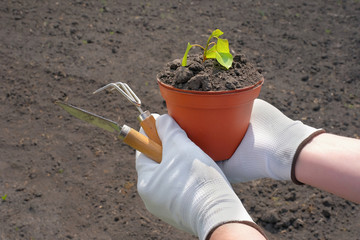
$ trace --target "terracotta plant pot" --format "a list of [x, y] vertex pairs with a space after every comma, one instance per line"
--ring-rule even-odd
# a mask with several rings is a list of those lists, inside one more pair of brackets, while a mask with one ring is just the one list
[[246, 133], [249, 123], [254, 100], [259, 96], [261, 87], [264, 81], [263, 78], [253, 86], [229, 91], [196, 91], [179, 89], [163, 83], [157, 78], [158, 83], [162, 97], [165, 99], [169, 115], [173, 117], [181, 127], [187, 133], [188, 137], [214, 160], [219, 161], [229, 159], [235, 151]]

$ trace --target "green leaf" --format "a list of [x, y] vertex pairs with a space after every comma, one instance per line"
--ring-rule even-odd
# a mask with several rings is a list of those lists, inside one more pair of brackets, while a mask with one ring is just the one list
[[192, 47], [193, 46], [189, 43], [188, 42], [187, 48], [183, 57], [182, 62], [182, 66], [184, 66], [184, 68], [187, 64], [187, 58], [189, 51]]
[[230, 53], [229, 47], [229, 43], [227, 39], [221, 39], [219, 38], [217, 42], [216, 47], [217, 51], [223, 53]]
[[218, 37], [222, 35], [223, 33], [221, 30], [217, 29], [213, 31], [210, 37], [210, 38], [215, 37], [217, 38]]
[[229, 53], [222, 53], [216, 52], [216, 58], [219, 63], [223, 66], [228, 69], [231, 67], [233, 60], [233, 58], [231, 54]]
[[6, 201], [7, 195], [6, 193], [5, 195], [1, 197], [3, 201]]
[[206, 52], [205, 57], [208, 59], [212, 58], [216, 58], [219, 63], [223, 66], [228, 69], [231, 67], [233, 61], [233, 57], [230, 53], [228, 40], [224, 39], [218, 39], [217, 44], [216, 44]]
[[213, 37], [217, 38], [223, 34], [223, 32], [221, 30], [217, 29], [216, 30], [215, 29], [209, 37], [206, 44], [204, 52], [204, 56], [206, 56], [208, 50], [207, 50], [209, 46], [210, 42], [210, 41]]
[[205, 55], [205, 56], [207, 59], [216, 58], [216, 54], [217, 50], [216, 47], [216, 43], [213, 47], [208, 50], [207, 51]]

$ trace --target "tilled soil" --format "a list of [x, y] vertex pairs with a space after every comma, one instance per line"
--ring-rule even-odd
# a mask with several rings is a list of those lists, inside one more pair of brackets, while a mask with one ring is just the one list
[[[114, 135], [91, 126], [68, 115], [54, 104], [55, 99], [65, 101], [135, 128], [139, 127], [137, 120], [138, 111], [116, 92], [92, 94], [94, 90], [110, 82], [126, 81], [143, 101], [142, 108], [161, 114], [166, 113], [166, 107], [157, 87], [156, 76], [166, 62], [183, 57], [187, 42], [200, 43], [216, 28], [221, 29], [234, 52], [245, 54], [266, 79], [260, 97], [274, 105], [288, 116], [318, 128], [325, 128], [327, 132], [358, 138], [360, 134], [360, 4], [359, 0], [337, 1], [248, 1], [151, 1], [127, 0], [121, 1], [91, 0], [56, 1], [32, 0], [26, 1], [2, 0], [0, 7], [0, 113], [0, 196], [0, 239], [196, 239], [190, 235], [177, 230], [147, 212], [137, 192], [134, 150], [117, 140]], [[266, 232], [271, 239], [360, 239], [360, 206], [309, 186], [297, 186], [290, 182], [263, 179], [233, 186], [236, 192], [253, 218]]]

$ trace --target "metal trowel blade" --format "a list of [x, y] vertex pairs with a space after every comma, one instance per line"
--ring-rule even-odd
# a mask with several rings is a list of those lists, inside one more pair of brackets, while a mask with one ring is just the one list
[[111, 120], [107, 119], [103, 117], [87, 111], [82, 109], [63, 102], [58, 101], [54, 103], [58, 105], [61, 107], [65, 110], [70, 114], [77, 118], [96, 126], [101, 128], [110, 132], [114, 132], [118, 133], [121, 131], [121, 127], [115, 122]]

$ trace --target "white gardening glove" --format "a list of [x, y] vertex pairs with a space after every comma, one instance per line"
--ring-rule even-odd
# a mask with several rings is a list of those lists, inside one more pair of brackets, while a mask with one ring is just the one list
[[227, 222], [242, 222], [252, 226], [256, 226], [220, 169], [215, 162], [189, 139], [186, 134], [169, 115], [163, 115], [157, 118], [156, 124], [159, 136], [162, 141], [163, 147], [162, 162], [159, 164], [150, 159], [140, 152], [136, 153], [136, 168], [138, 175], [138, 181], [137, 185], [138, 191], [147, 208], [150, 212], [164, 221], [180, 229], [188, 232], [199, 237], [199, 239], [205, 239], [211, 230], [220, 225]]
[[302, 184], [296, 180], [294, 168], [297, 157], [303, 147], [315, 136], [325, 131], [314, 128], [303, 124], [302, 122], [291, 120], [276, 108], [270, 104], [257, 98], [254, 103], [249, 127], [244, 138], [231, 158], [222, 162], [218, 162], [218, 166], [221, 168], [228, 179], [231, 183], [244, 182], [261, 178], [270, 178], [278, 180], [291, 180], [297, 184]]

